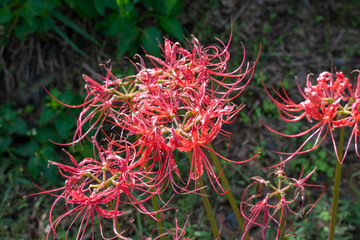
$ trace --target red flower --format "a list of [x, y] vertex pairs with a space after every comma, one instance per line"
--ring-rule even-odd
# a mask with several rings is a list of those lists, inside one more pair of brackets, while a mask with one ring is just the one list
[[[68, 153], [69, 157], [75, 167], [50, 161], [52, 164], [56, 165], [63, 176], [67, 178], [64, 187], [48, 191], [41, 189], [42, 192], [31, 195], [48, 194], [55, 196], [56, 198], [50, 210], [50, 223], [51, 227], [47, 239], [53, 231], [53, 238], [58, 237], [56, 232], [59, 224], [64, 218], [69, 217], [73, 218], [69, 227], [68, 226], [66, 237], [68, 236], [70, 229], [79, 218], [80, 224], [76, 239], [82, 239], [86, 231], [89, 221], [93, 222], [95, 213], [98, 217], [100, 225], [100, 231], [103, 238], [107, 239], [103, 236], [101, 218], [112, 219], [113, 223], [113, 227], [116, 237], [127, 239], [122, 236], [123, 232], [117, 232], [115, 225], [115, 219], [124, 214], [125, 211], [119, 210], [120, 204], [130, 205], [134, 207], [140, 212], [148, 215], [155, 219], [156, 212], [150, 212], [144, 207], [143, 203], [151, 198], [156, 193], [150, 190], [153, 186], [152, 173], [134, 167], [136, 162], [136, 154], [131, 144], [124, 141], [113, 141], [108, 144], [108, 149], [103, 149], [95, 143], [99, 152], [100, 161], [90, 158], [85, 158], [79, 163]], [[67, 211], [53, 220], [53, 211], [55, 207], [62, 199], [65, 201]], [[95, 235], [94, 224], [92, 224], [92, 239]], [[114, 209], [107, 210], [112, 203], [115, 202]], [[138, 195], [143, 195], [142, 199], [138, 201]], [[63, 191], [59, 194], [54, 194], [59, 191]], [[163, 211], [162, 207], [159, 211]]]
[[[302, 132], [292, 135], [280, 133], [265, 125], [270, 130], [280, 135], [288, 137], [299, 137], [311, 133], [309, 137], [304, 142], [294, 153], [285, 153], [290, 155], [284, 162], [292, 158], [295, 154], [299, 154], [311, 151], [318, 147], [330, 131], [331, 138], [336, 154], [338, 160], [341, 164], [345, 158], [351, 141], [354, 136], [355, 140], [355, 146], [357, 154], [357, 145], [358, 117], [357, 112], [359, 92], [359, 83], [356, 84], [356, 88], [352, 89], [352, 84], [350, 84], [348, 78], [344, 77], [343, 73], [336, 73], [336, 79], [333, 78], [333, 74], [328, 72], [324, 72], [319, 75], [316, 85], [312, 85], [310, 81], [310, 75], [308, 76], [304, 93], [300, 89], [300, 94], [304, 97], [304, 101], [297, 103], [293, 102], [284, 89], [282, 94], [273, 88], [279, 100], [273, 98], [264, 85], [265, 89], [272, 100], [276, 105], [279, 113], [282, 119], [288, 122], [298, 121], [305, 118], [311, 123], [316, 121], [312, 127]], [[333, 135], [333, 130], [340, 127], [355, 127], [351, 135], [345, 152], [342, 159], [338, 158], [336, 142]], [[316, 138], [311, 148], [303, 150], [304, 146], [312, 139]], [[280, 163], [274, 166], [282, 165]]]
[[[271, 182], [260, 177], [253, 177], [253, 182], [245, 189], [240, 206], [240, 210], [245, 219], [244, 228], [245, 226], [245, 231], [242, 237], [243, 240], [253, 224], [261, 226], [263, 239], [266, 239], [266, 231], [268, 228], [271, 221], [276, 224], [278, 229], [276, 239], [279, 239], [285, 229], [285, 226], [289, 217], [291, 221], [291, 214], [298, 215], [294, 208], [295, 206], [294, 202], [299, 202], [304, 215], [307, 215], [313, 208], [325, 192], [325, 186], [319, 185], [307, 184], [306, 182], [315, 171], [315, 169], [303, 178], [302, 177], [302, 172], [299, 178], [300, 179], [288, 178], [284, 171], [284, 162], [281, 158], [281, 166], [272, 173], [276, 183], [272, 184]], [[322, 188], [323, 191], [313, 204], [308, 194], [308, 188], [311, 187]], [[290, 229], [292, 224], [290, 220]], [[304, 199], [306, 195], [308, 199]], [[306, 209], [308, 205], [310, 208]]]

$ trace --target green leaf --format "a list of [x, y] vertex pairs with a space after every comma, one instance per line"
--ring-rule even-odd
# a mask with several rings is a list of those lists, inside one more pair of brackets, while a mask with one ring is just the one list
[[99, 42], [93, 37], [89, 34], [83, 29], [77, 25], [70, 19], [64, 15], [60, 12], [56, 10], [55, 9], [52, 13], [54, 17], [55, 17], [63, 23], [81, 35], [93, 42], [99, 45]]
[[88, 55], [80, 49], [71, 39], [67, 37], [67, 36], [58, 26], [54, 25], [54, 30], [60, 37], [76, 51], [82, 55], [82, 56], [86, 57]]
[[2, 137], [4, 136], [0, 137], [0, 155], [5, 152], [8, 147], [12, 142], [12, 138], [10, 137]]
[[97, 0], [93, 0], [94, 6], [97, 12], [101, 15], [103, 15], [105, 12], [105, 10], [107, 7], [112, 9], [116, 9], [116, 5], [115, 1], [111, 0], [112, 1]]
[[31, 180], [24, 178], [20, 177], [16, 177], [18, 178], [15, 178], [15, 182], [18, 183], [30, 186], [33, 186], [33, 182]]
[[30, 1], [22, 5], [22, 7], [19, 11], [18, 13], [20, 17], [21, 17], [30, 25], [32, 25], [33, 21], [34, 18], [39, 15], [39, 11], [36, 8], [38, 7], [36, 3], [33, 5], [32, 6]]
[[129, 50], [132, 44], [137, 41], [138, 35], [139, 37], [137, 30], [136, 32], [135, 26], [129, 25], [131, 24], [126, 24], [122, 29], [121, 27], [122, 30], [119, 35], [118, 39], [117, 50], [117, 56], [121, 56], [125, 54], [125, 52]]
[[36, 32], [38, 30], [39, 22], [40, 21], [39, 18], [34, 18], [34, 20], [30, 22], [24, 21], [22, 21], [22, 24], [21, 24], [14, 29], [14, 33], [17, 38], [21, 40], [24, 40], [26, 35]]
[[32, 155], [38, 150], [39, 146], [37, 142], [33, 141], [31, 141], [17, 147], [14, 152], [19, 155], [23, 157], [28, 157]]
[[154, 27], [148, 27], [142, 32], [141, 41], [142, 44], [146, 51], [151, 54], [155, 56], [160, 56], [160, 51], [159, 42], [157, 41], [161, 41], [161, 35], [158, 29]]
[[182, 11], [182, 6], [181, 1], [177, 0], [143, 0], [142, 3], [147, 7], [149, 11], [154, 11], [155, 13], [159, 13], [166, 16], [171, 16], [180, 15]]
[[39, 151], [39, 153], [42, 157], [43, 158], [47, 160], [51, 160], [55, 161], [57, 158], [56, 159], [56, 154], [55, 149], [53, 144], [46, 144], [48, 145], [43, 145]]
[[44, 169], [46, 167], [47, 163], [43, 161], [43, 160], [38, 157], [32, 156], [34, 157], [30, 157], [27, 163], [27, 166], [28, 170], [33, 178], [37, 178]]
[[65, 139], [68, 137], [69, 137], [71, 131], [75, 126], [75, 121], [74, 117], [70, 115], [62, 114], [63, 115], [58, 116], [55, 121], [55, 125], [58, 135]]
[[43, 18], [38, 21], [37, 22], [37, 28], [36, 30], [40, 33], [44, 33], [48, 31], [53, 29], [55, 24], [54, 21], [55, 20], [51, 17], [45, 17]]
[[13, 109], [10, 103], [6, 103], [2, 105], [0, 110], [0, 114], [1, 118], [3, 118], [8, 121], [10, 121], [16, 118], [16, 113]]
[[37, 136], [37, 138], [36, 138], [39, 143], [50, 144], [50, 140], [55, 142], [59, 143], [64, 139], [61, 137], [56, 133], [57, 131], [54, 125], [45, 125], [38, 129]]
[[45, 170], [45, 174], [44, 172], [45, 177], [50, 183], [54, 185], [58, 183], [59, 180], [58, 175], [57, 167], [56, 167], [52, 165], [48, 166]]
[[[81, 17], [86, 18], [91, 17], [95, 17], [99, 16], [98, 13], [95, 8], [93, 1], [85, 0], [66, 0], [67, 2], [71, 2], [71, 7], [76, 10], [76, 11]], [[105, 0], [103, 1], [107, 1], [109, 0]]]
[[0, 8], [0, 23], [3, 24], [11, 21], [13, 16], [13, 13], [8, 6], [7, 6]]
[[174, 17], [167, 17], [159, 16], [158, 19], [160, 27], [166, 31], [168, 33], [175, 37], [180, 41], [184, 39], [184, 34], [182, 30], [182, 27], [179, 21]]
[[93, 157], [94, 153], [93, 149], [93, 145], [89, 144], [90, 143], [86, 143], [80, 142], [82, 143], [77, 143], [74, 145], [74, 149], [75, 153], [79, 153], [81, 154], [81, 158], [84, 158], [89, 157], [89, 158]]
[[177, 4], [178, 0], [163, 0], [166, 11], [166, 14], [167, 16], [171, 15], [172, 12], [174, 8]]
[[19, 135], [26, 135], [28, 128], [27, 124], [24, 120], [20, 118], [16, 118], [10, 122], [9, 127], [8, 129], [9, 133], [15, 133]]
[[57, 112], [53, 109], [48, 107], [45, 107], [42, 112], [40, 116], [39, 123], [38, 121], [39, 125], [43, 125], [45, 123], [49, 121], [56, 116]]
[[6, 6], [10, 5], [13, 0], [4, 0], [0, 1], [0, 6]]

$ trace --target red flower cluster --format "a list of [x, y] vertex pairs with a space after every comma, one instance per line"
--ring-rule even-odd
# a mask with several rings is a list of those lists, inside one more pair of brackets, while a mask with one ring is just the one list
[[[96, 146], [100, 160], [87, 158], [78, 163], [69, 153], [73, 166], [52, 162], [67, 179], [63, 188], [41, 192], [48, 193], [57, 197], [51, 210], [62, 199], [73, 208], [51, 222], [51, 230], [55, 233], [59, 222], [74, 212], [78, 212], [69, 229], [77, 218], [82, 217], [77, 239], [81, 239], [84, 235], [88, 220], [92, 221], [94, 212], [100, 217], [113, 219], [113, 226], [116, 236], [123, 237], [116, 229], [116, 218], [124, 213], [118, 210], [120, 204], [130, 204], [143, 213], [154, 217], [155, 212], [149, 212], [142, 203], [151, 197], [165, 190], [170, 183], [177, 193], [187, 193], [195, 191], [187, 189], [191, 181], [195, 179], [195, 190], [197, 190], [196, 180], [206, 172], [215, 190], [222, 194], [226, 192], [221, 186], [204, 150], [210, 151], [226, 160], [230, 161], [212, 150], [207, 145], [220, 134], [229, 137], [230, 133], [222, 130], [223, 124], [232, 122], [242, 107], [233, 104], [229, 101], [238, 96], [249, 82], [254, 71], [255, 65], [243, 67], [245, 57], [239, 68], [232, 72], [228, 72], [227, 63], [230, 56], [227, 45], [220, 41], [221, 48], [212, 46], [203, 48], [194, 36], [190, 50], [186, 50], [178, 44], [166, 39], [163, 50], [163, 59], [148, 55], [147, 58], [153, 63], [153, 68], [147, 68], [144, 61], [140, 56], [140, 64], [134, 64], [139, 73], [119, 79], [112, 73], [109, 63], [103, 65], [107, 73], [101, 84], [85, 75], [87, 97], [82, 105], [68, 107], [81, 107], [82, 110], [77, 121], [77, 127], [72, 145], [86, 139]], [[174, 156], [174, 150], [192, 153], [191, 168], [187, 181], [183, 181]], [[105, 149], [97, 144], [99, 138], [106, 138], [109, 146]], [[174, 179], [174, 175], [178, 177], [185, 186], [180, 186]], [[114, 200], [116, 204], [113, 209], [105, 210]], [[178, 228], [176, 235], [182, 236], [182, 229]], [[53, 194], [57, 191], [63, 191], [60, 195]], [[142, 200], [138, 200], [137, 195], [141, 195]], [[215, 189], [219, 185], [220, 191]]]
[[[296, 206], [295, 202], [301, 202], [300, 207], [302, 210], [302, 215], [307, 215], [313, 208], [324, 193], [326, 189], [325, 186], [309, 184], [305, 183], [315, 171], [315, 169], [303, 178], [302, 175], [297, 179], [287, 177], [284, 171], [284, 163], [281, 158], [281, 166], [272, 173], [274, 177], [274, 186], [271, 182], [260, 177], [253, 177], [253, 181], [245, 190], [240, 207], [241, 212], [245, 219], [244, 225], [245, 229], [242, 239], [246, 238], [246, 234], [253, 224], [262, 228], [262, 236], [264, 240], [266, 239], [266, 232], [269, 227], [271, 222], [275, 223], [277, 227], [277, 232], [276, 239], [282, 239], [281, 236], [284, 236], [286, 223], [288, 218], [291, 220], [291, 214], [298, 215], [300, 214], [293, 210]], [[323, 188], [322, 192], [315, 202], [311, 203], [306, 189], [310, 187]], [[291, 221], [290, 222], [290, 230], [291, 228]]]
[[[344, 161], [352, 139], [355, 139], [355, 145], [356, 153], [359, 157], [357, 146], [357, 139], [360, 134], [359, 127], [359, 113], [360, 91], [359, 75], [356, 82], [353, 86], [346, 77], [340, 72], [335, 74], [335, 80], [332, 73], [324, 72], [318, 76], [316, 85], [312, 85], [309, 74], [304, 92], [299, 88], [301, 94], [305, 100], [299, 103], [293, 102], [283, 88], [283, 94], [273, 89], [279, 100], [275, 98], [266, 90], [268, 94], [276, 105], [279, 113], [282, 119], [289, 122], [298, 121], [305, 118], [310, 122], [316, 121], [316, 123], [309, 129], [294, 135], [283, 134], [276, 131], [267, 126], [266, 127], [280, 135], [290, 137], [297, 137], [312, 133], [294, 154], [293, 152], [284, 162], [288, 161], [293, 155], [311, 151], [317, 147], [323, 142], [329, 131], [339, 164]], [[337, 152], [336, 142], [333, 135], [333, 129], [341, 127], [353, 127], [343, 158], [339, 159]], [[311, 148], [306, 150], [302, 150], [307, 142], [315, 137], [315, 141]]]
[[[140, 212], [148, 215], [155, 219], [156, 212], [150, 212], [144, 207], [143, 202], [147, 201], [154, 193], [149, 190], [152, 186], [147, 179], [151, 179], [151, 173], [143, 171], [134, 171], [133, 167], [136, 154], [134, 148], [126, 143], [118, 141], [113, 141], [108, 144], [108, 149], [103, 149], [97, 145], [99, 160], [92, 158], [86, 158], [78, 163], [71, 154], [67, 153], [71, 161], [74, 166], [70, 166], [51, 161], [50, 163], [57, 166], [62, 176], [66, 177], [65, 186], [61, 188], [37, 193], [32, 195], [47, 193], [57, 197], [50, 210], [50, 221], [51, 227], [47, 237], [53, 232], [54, 238], [58, 237], [56, 230], [60, 221], [69, 216], [74, 218], [71, 223], [67, 231], [66, 238], [70, 229], [78, 218], [81, 218], [79, 230], [76, 239], [82, 239], [85, 233], [89, 220], [93, 222], [94, 218], [94, 212], [98, 217], [100, 228], [100, 232], [104, 239], [101, 221], [101, 218], [112, 219], [114, 232], [118, 238], [127, 239], [117, 232], [115, 219], [119, 216], [123, 215], [125, 211], [118, 211], [119, 204], [125, 204], [134, 206]], [[54, 220], [52, 218], [53, 212], [56, 206], [61, 200], [65, 201], [67, 211], [63, 214]], [[94, 222], [92, 224], [92, 237], [94, 240]], [[142, 196], [140, 201], [137, 197]], [[54, 193], [61, 191], [61, 194]], [[112, 206], [115, 202], [115, 206]]]
[[[107, 73], [102, 85], [84, 74], [88, 95], [84, 103], [80, 106], [84, 108], [79, 117], [73, 144], [83, 139], [93, 130], [95, 130], [95, 136], [101, 131], [109, 138], [109, 134], [102, 127], [109, 122], [112, 134], [118, 133], [124, 140], [135, 134], [138, 138], [133, 144], [138, 149], [139, 157], [134, 165], [153, 171], [155, 166], [157, 173], [153, 183], [158, 186], [164, 186], [164, 179], [168, 178], [174, 189], [186, 190], [191, 180], [196, 180], [205, 170], [212, 181], [212, 186], [219, 185], [221, 193], [227, 192], [220, 185], [208, 159], [203, 149], [213, 151], [205, 145], [212, 141], [217, 135], [221, 134], [227, 137], [231, 134], [222, 129], [222, 124], [231, 122], [243, 106], [236, 106], [229, 101], [238, 96], [244, 88], [248, 84], [255, 67], [247, 65], [243, 72], [241, 72], [244, 61], [239, 68], [232, 72], [228, 72], [227, 65], [229, 58], [228, 46], [219, 41], [223, 49], [212, 46], [203, 48], [195, 37], [193, 38], [190, 52], [179, 45], [165, 38], [163, 53], [164, 59], [148, 55], [154, 66], [153, 68], [147, 68], [142, 58], [138, 64], [134, 64], [138, 70], [138, 74], [121, 79], [116, 78], [111, 72], [111, 67], [105, 66]], [[185, 187], [178, 186], [173, 180], [172, 172], [181, 178], [172, 152], [176, 150], [193, 153], [190, 176]], [[241, 83], [247, 74], [251, 74], [242, 85]], [[227, 81], [232, 77], [235, 81]]]

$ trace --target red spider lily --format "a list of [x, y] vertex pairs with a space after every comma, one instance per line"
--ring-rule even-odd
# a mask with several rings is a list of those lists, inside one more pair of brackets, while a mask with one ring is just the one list
[[170, 229], [165, 229], [165, 232], [154, 238], [145, 238], [143, 239], [149, 240], [153, 239], [154, 240], [160, 239], [165, 237], [165, 236], [169, 238], [169, 237], [173, 240], [191, 240], [191, 238], [187, 237], [185, 237], [186, 232], [185, 231], [188, 220], [188, 217], [186, 220], [183, 227], [179, 227], [177, 217], [177, 213], [175, 216], [175, 228], [168, 230]]
[[[85, 88], [87, 92], [87, 95], [83, 103], [79, 105], [69, 105], [60, 101], [53, 96], [45, 89], [51, 97], [63, 105], [72, 108], [84, 108], [79, 115], [77, 122], [77, 128], [74, 137], [73, 142], [66, 144], [60, 144], [63, 145], [68, 145], [77, 143], [83, 139], [94, 129], [96, 133], [92, 136], [96, 136], [101, 129], [105, 121], [110, 118], [117, 123], [118, 116], [128, 109], [127, 107], [129, 99], [136, 93], [132, 92], [121, 93], [122, 89], [118, 90], [123, 85], [127, 86], [128, 90], [133, 89], [133, 84], [126, 79], [119, 79], [114, 76], [111, 71], [111, 67], [107, 67], [103, 65], [107, 73], [105, 77], [99, 76], [104, 80], [101, 84], [86, 75], [82, 75], [86, 83]], [[89, 126], [85, 127], [87, 123]]]
[[[224, 49], [213, 46], [203, 48], [195, 37], [193, 37], [191, 46], [192, 48], [190, 52], [181, 47], [179, 43], [173, 43], [169, 40], [165, 38], [165, 46], [163, 50], [165, 60], [162, 60], [154, 56], [146, 55], [151, 60], [152, 60], [157, 69], [161, 69], [162, 77], [171, 76], [172, 81], [177, 84], [180, 88], [184, 89], [189, 87], [195, 89], [200, 87], [203, 83], [210, 84], [211, 87], [206, 90], [210, 95], [217, 94], [227, 95], [235, 91], [243, 89], [248, 83], [251, 77], [246, 82], [243, 86], [238, 87], [239, 83], [244, 79], [247, 74], [253, 72], [255, 64], [251, 67], [247, 66], [243, 73], [240, 72], [245, 61], [245, 53], [242, 64], [234, 71], [229, 73], [227, 67], [227, 63], [230, 56], [228, 49], [230, 43], [231, 37], [227, 45], [219, 40]], [[225, 78], [236, 78], [237, 80], [232, 83], [225, 83]], [[225, 88], [224, 92], [216, 91], [220, 87]], [[221, 81], [216, 79], [215, 77], [222, 77]], [[218, 86], [215, 90], [215, 85]], [[145, 69], [144, 65], [141, 66]], [[160, 73], [155, 70], [154, 72]]]
[[[297, 103], [293, 102], [283, 88], [281, 93], [272, 88], [276, 94], [278, 100], [271, 96], [263, 83], [267, 93], [276, 105], [281, 118], [288, 122], [298, 121], [305, 118], [310, 122], [317, 121], [313, 126], [306, 130], [297, 134], [285, 134], [278, 132], [266, 125], [265, 126], [272, 131], [280, 135], [288, 137], [299, 137], [311, 133], [309, 137], [304, 142], [294, 153], [282, 153], [291, 155], [283, 162], [285, 162], [292, 158], [295, 154], [299, 154], [311, 151], [318, 147], [323, 142], [329, 131], [336, 154], [337, 159], [341, 164], [345, 158], [352, 139], [355, 138], [355, 148], [358, 155], [357, 147], [358, 117], [357, 113], [359, 92], [359, 76], [355, 88], [341, 72], [336, 74], [336, 79], [333, 78], [333, 74], [328, 72], [324, 72], [319, 75], [316, 85], [312, 85], [310, 81], [310, 75], [308, 76], [304, 93], [299, 86], [300, 93], [303, 97], [304, 101]], [[337, 149], [336, 142], [333, 135], [333, 130], [340, 127], [353, 127], [353, 131], [349, 139], [347, 147], [341, 160], [337, 153]], [[303, 150], [304, 146], [312, 139], [316, 138], [311, 148]], [[272, 167], [282, 165], [280, 163]]]
[[[253, 177], [253, 182], [245, 189], [240, 206], [240, 210], [245, 219], [245, 231], [243, 234], [242, 239], [244, 239], [246, 234], [254, 224], [261, 227], [263, 239], [266, 239], [266, 230], [268, 229], [270, 222], [274, 222], [278, 227], [276, 239], [279, 239], [284, 233], [285, 227], [287, 222], [287, 218], [292, 218], [291, 215], [298, 215], [298, 213], [293, 210], [293, 203], [301, 201], [301, 206], [304, 215], [307, 215], [317, 203], [325, 191], [325, 186], [319, 185], [307, 184], [306, 182], [315, 171], [315, 169], [303, 178], [301, 172], [299, 179], [289, 178], [285, 175], [284, 169], [284, 161], [281, 159], [282, 166], [272, 173], [277, 182], [274, 186], [270, 181], [265, 180], [260, 177]], [[310, 187], [323, 188], [322, 192], [315, 202], [311, 203], [307, 190]], [[248, 193], [248, 192], [255, 187], [256, 194]], [[307, 196], [308, 203], [307, 204], [304, 197]], [[311, 208], [305, 210], [308, 204]], [[290, 220], [290, 230], [292, 224]]]
[[[79, 163], [68, 153], [70, 159], [75, 167], [49, 161], [58, 167], [63, 176], [67, 178], [64, 187], [48, 191], [41, 189], [43, 191], [32, 195], [42, 194], [46, 193], [57, 197], [50, 210], [50, 223], [51, 227], [47, 239], [53, 231], [54, 238], [58, 236], [56, 232], [59, 224], [64, 218], [69, 217], [73, 218], [69, 227], [68, 226], [66, 237], [77, 219], [80, 219], [80, 225], [76, 239], [83, 239], [87, 226], [90, 220], [92, 223], [92, 237], [94, 240], [94, 213], [98, 216], [100, 227], [100, 231], [103, 238], [107, 239], [103, 236], [101, 218], [113, 219], [113, 226], [116, 237], [124, 238], [121, 233], [117, 232], [115, 225], [116, 218], [124, 214], [124, 211], [119, 211], [120, 204], [125, 204], [133, 206], [140, 212], [148, 215], [155, 219], [155, 214], [165, 209], [162, 207], [158, 212], [150, 212], [144, 207], [143, 203], [151, 198], [155, 193], [150, 190], [153, 187], [151, 177], [151, 172], [140, 171], [139, 169], [133, 170], [136, 159], [136, 154], [131, 144], [124, 141], [113, 141], [108, 144], [108, 149], [104, 150], [95, 142], [99, 152], [100, 161], [90, 158], [85, 158]], [[62, 198], [65, 202], [67, 206], [71, 204], [72, 208], [67, 208], [66, 212], [54, 220], [52, 218], [54, 208], [59, 203]], [[107, 210], [108, 206], [115, 200], [116, 205], [114, 209]], [[138, 201], [137, 194], [143, 195], [142, 199]], [[54, 193], [62, 190], [60, 195]]]
[[[245, 54], [241, 65], [236, 70], [231, 72], [226, 68], [230, 55], [228, 51], [230, 40], [226, 45], [219, 40], [221, 47], [202, 47], [197, 39], [193, 37], [190, 51], [166, 39], [164, 49], [164, 60], [147, 55], [155, 67], [151, 68], [145, 67], [144, 61], [140, 58], [140, 68], [136, 75], [118, 79], [111, 73], [111, 67], [104, 66], [107, 73], [102, 82], [98, 82], [85, 75], [87, 96], [83, 104], [69, 107], [83, 107], [77, 122], [77, 127], [72, 144], [88, 137], [91, 131], [95, 131], [94, 136], [89, 140], [100, 150], [100, 161], [89, 159], [84, 160], [79, 164], [71, 157], [75, 167], [71, 167], [63, 164], [51, 162], [59, 167], [66, 178], [76, 181], [86, 178], [86, 185], [93, 189], [105, 190], [111, 187], [117, 190], [128, 197], [128, 201], [117, 200], [117, 204], [120, 202], [132, 205], [142, 212], [153, 215], [143, 208], [142, 203], [154, 194], [163, 191], [171, 183], [172, 187], [188, 193], [193, 191], [187, 189], [191, 180], [195, 180], [196, 191], [196, 181], [205, 170], [211, 181], [212, 186], [218, 185], [222, 194], [226, 192], [221, 186], [209, 160], [203, 150], [204, 148], [228, 161], [234, 162], [221, 156], [213, 150], [206, 146], [220, 134], [229, 137], [230, 133], [221, 130], [223, 124], [231, 122], [242, 108], [228, 103], [239, 94], [249, 82], [254, 71], [256, 62], [251, 66], [247, 65], [244, 70]], [[172, 172], [182, 181], [173, 153], [175, 149], [192, 153], [190, 176], [185, 187], [181, 187], [173, 180]], [[107, 150], [101, 149], [95, 141], [100, 131], [110, 142]], [[149, 196], [138, 202], [131, 191], [141, 191]], [[124, 161], [119, 155], [123, 151], [128, 151], [127, 147], [131, 148], [131, 160]], [[132, 145], [126, 142], [134, 135], [138, 136]], [[106, 179], [116, 176], [111, 184], [106, 180], [98, 179], [105, 176]], [[112, 141], [115, 134], [120, 134], [121, 141]], [[111, 127], [110, 132], [103, 126], [107, 123]], [[113, 146], [123, 150], [112, 150]], [[229, 83], [228, 78], [235, 79]], [[246, 162], [252, 159], [239, 162]], [[87, 192], [87, 196], [92, 195]], [[248, 79], [244, 78], [249, 75]]]
[[[129, 134], [139, 136], [136, 145], [141, 149], [137, 152], [142, 155], [142, 159], [136, 163], [144, 166], [149, 163], [152, 167], [154, 162], [159, 164], [159, 179], [163, 179], [163, 176], [170, 176], [173, 170], [180, 177], [179, 173], [173, 162], [170, 151], [177, 149], [188, 152], [193, 151], [192, 169], [189, 180], [198, 178], [202, 175], [204, 166], [209, 176], [217, 179], [207, 158], [201, 148], [211, 141], [220, 133], [228, 137], [229, 133], [221, 130], [222, 123], [230, 123], [241, 109], [228, 103], [230, 93], [237, 91], [241, 92], [244, 86], [237, 87], [248, 73], [253, 73], [254, 66], [246, 69], [244, 73], [240, 73], [241, 66], [235, 72], [228, 73], [227, 62], [229, 58], [228, 45], [223, 44], [224, 50], [215, 47], [203, 48], [195, 37], [193, 38], [191, 51], [187, 51], [177, 43], [173, 43], [166, 39], [164, 50], [164, 60], [147, 55], [149, 59], [153, 61], [155, 68], [146, 68], [144, 61], [140, 57], [140, 67], [137, 75], [130, 77], [137, 87], [138, 91], [131, 99], [130, 111], [121, 115], [122, 121], [112, 122], [117, 126], [127, 130]], [[232, 83], [224, 83], [224, 79], [228, 77], [237, 79]], [[168, 162], [172, 167], [167, 167], [162, 162]], [[220, 83], [215, 77], [222, 77], [223, 79]], [[165, 161], [160, 160], [165, 155]]]

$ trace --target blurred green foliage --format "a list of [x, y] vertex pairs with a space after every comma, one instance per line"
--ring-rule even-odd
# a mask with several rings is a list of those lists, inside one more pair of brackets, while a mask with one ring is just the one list
[[[34, 109], [29, 106], [24, 109], [17, 109], [16, 111], [10, 103], [3, 104], [0, 109], [0, 153], [2, 160], [1, 172], [8, 173], [9, 170], [13, 171], [13, 177], [18, 178], [25, 179], [29, 177], [33, 180], [38, 182], [41, 178], [45, 178], [48, 183], [55, 184], [58, 180], [56, 167], [48, 166], [48, 160], [57, 161], [59, 158], [57, 152], [56, 145], [52, 144], [49, 140], [59, 143], [69, 142], [73, 133], [77, 113], [71, 109], [64, 108], [60, 103], [48, 96], [45, 105], [36, 123], [31, 126], [25, 120], [27, 115], [31, 113]], [[80, 97], [74, 95], [71, 90], [61, 93], [55, 88], [52, 92], [53, 95], [67, 102], [78, 102]], [[1, 184], [6, 184], [4, 179], [1, 179]], [[26, 109], [29, 109], [30, 113], [26, 113]], [[29, 183], [32, 181], [25, 180]], [[25, 175], [30, 173], [30, 176]]]
[[[163, 33], [169, 34], [180, 41], [183, 41], [183, 32], [182, 27], [178, 19], [182, 12], [182, 5], [180, 0], [113, 0], [109, 1], [97, 0], [68, 0], [64, 1], [56, 0], [4, 0], [0, 2], [0, 24], [4, 29], [5, 38], [2, 40], [5, 45], [13, 34], [20, 40], [24, 40], [27, 35], [32, 34], [37, 34], [43, 38], [48, 31], [52, 31], [57, 34], [76, 51], [86, 57], [86, 53], [81, 49], [80, 44], [73, 41], [61, 27], [65, 25], [85, 39], [102, 46], [105, 46], [107, 41], [113, 41], [117, 43], [116, 55], [121, 56], [125, 54], [134, 55], [139, 51], [140, 46], [144, 47], [146, 51], [154, 55], [160, 55], [160, 50], [157, 45], [156, 39], [161, 42]], [[104, 37], [101, 43], [88, 33], [85, 27], [78, 24], [75, 19], [93, 20], [95, 23], [94, 30], [101, 33]]]

